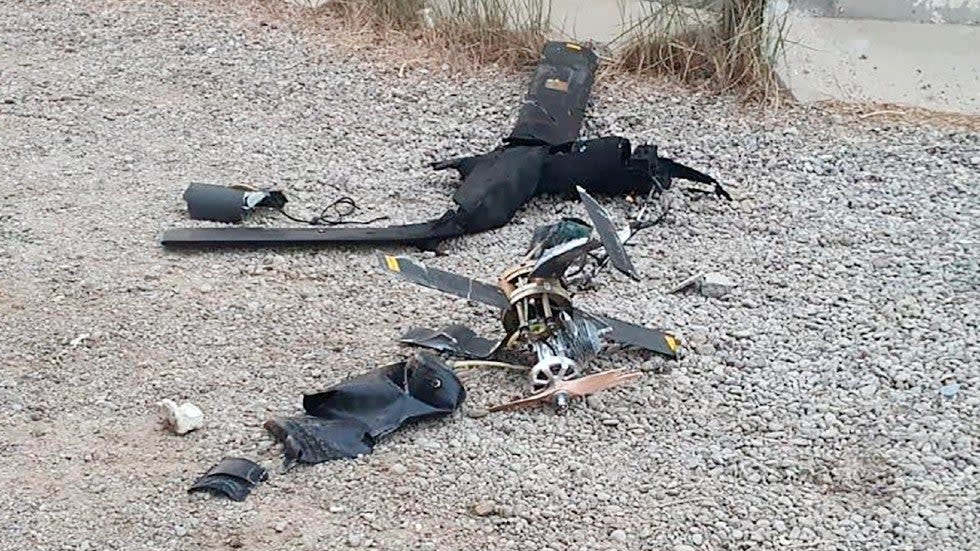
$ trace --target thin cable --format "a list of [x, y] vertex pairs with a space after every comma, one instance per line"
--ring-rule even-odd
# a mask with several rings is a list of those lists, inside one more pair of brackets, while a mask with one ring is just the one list
[[520, 365], [503, 362], [487, 360], [467, 360], [463, 361], [450, 362], [451, 367], [459, 369], [481, 367], [494, 367], [514, 370], [525, 371], [529, 370], [529, 367]]
[[350, 224], [369, 224], [388, 219], [388, 216], [382, 216], [367, 220], [350, 220], [347, 218], [360, 210], [354, 199], [348, 196], [344, 196], [325, 206], [320, 212], [320, 214], [310, 219], [305, 219], [294, 216], [285, 211], [282, 207], [276, 209], [285, 217], [293, 221], [310, 225], [321, 226], [332, 226]]

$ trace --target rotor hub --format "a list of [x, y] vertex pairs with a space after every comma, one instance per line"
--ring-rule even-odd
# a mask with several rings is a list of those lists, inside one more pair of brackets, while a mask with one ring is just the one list
[[574, 379], [580, 377], [582, 373], [579, 365], [568, 357], [552, 356], [543, 359], [531, 368], [529, 376], [529, 382], [532, 393], [535, 393], [550, 388], [560, 382]]

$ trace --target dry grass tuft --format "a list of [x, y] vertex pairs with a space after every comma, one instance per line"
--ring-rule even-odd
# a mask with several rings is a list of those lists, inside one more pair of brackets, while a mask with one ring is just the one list
[[374, 28], [382, 33], [397, 32], [444, 53], [445, 57], [459, 64], [497, 64], [509, 67], [520, 67], [536, 62], [550, 29], [550, 0], [338, 0], [330, 4], [349, 25]]
[[[766, 22], [764, 0], [661, 0], [657, 2], [644, 2], [640, 16], [624, 22], [625, 31], [610, 45], [612, 71], [666, 76], [686, 85], [776, 105], [785, 95], [772, 67], [776, 57], [781, 51], [784, 20]], [[537, 62], [544, 42], [555, 33], [551, 26], [551, 0], [331, 0], [316, 11], [332, 14], [356, 35], [386, 38], [385, 42], [410, 42], [458, 70], [478, 65], [495, 64], [506, 68], [523, 67]]]
[[706, 87], [720, 93], [734, 93], [745, 99], [776, 105], [786, 96], [773, 68], [777, 57], [782, 52], [785, 18], [774, 21], [766, 21], [766, 0], [720, 0], [713, 2], [700, 2], [698, 8], [687, 7], [693, 2], [681, 0], [662, 0], [661, 2], [645, 4], [645, 10], [615, 42], [620, 43], [614, 63], [619, 70], [638, 73], [652, 73], [677, 79], [686, 84]]

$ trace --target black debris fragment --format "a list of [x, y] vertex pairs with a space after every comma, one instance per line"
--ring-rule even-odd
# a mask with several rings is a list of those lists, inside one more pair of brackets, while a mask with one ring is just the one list
[[486, 359], [495, 353], [503, 341], [495, 341], [478, 336], [472, 329], [463, 325], [455, 324], [436, 330], [419, 327], [410, 328], [400, 339], [403, 343], [411, 344], [445, 352], [450, 352], [463, 357], [479, 359]]
[[370, 453], [376, 440], [408, 423], [425, 418], [446, 415], [456, 410], [465, 398], [465, 390], [453, 371], [437, 356], [421, 353], [405, 361], [383, 367], [343, 382], [323, 392], [304, 396], [303, 404], [307, 415], [287, 418], [275, 418], [266, 422], [265, 426], [275, 438], [284, 444], [287, 467], [295, 462], [312, 463]]
[[282, 192], [271, 190], [252, 190], [240, 188], [199, 183], [192, 183], [185, 191], [183, 196], [187, 204], [189, 216], [193, 219], [232, 223], [239, 223], [251, 212], [256, 208], [263, 207], [281, 209], [287, 201]]
[[363, 423], [355, 420], [327, 420], [312, 416], [299, 416], [295, 417], [279, 417], [268, 420], [263, 426], [278, 440], [283, 443], [287, 466], [296, 462], [317, 463], [334, 459], [351, 458], [372, 452], [374, 442]]
[[227, 457], [209, 470], [192, 485], [188, 492], [206, 491], [216, 494], [223, 495], [237, 502], [244, 501], [254, 487], [268, 478], [267, 470], [246, 458]]

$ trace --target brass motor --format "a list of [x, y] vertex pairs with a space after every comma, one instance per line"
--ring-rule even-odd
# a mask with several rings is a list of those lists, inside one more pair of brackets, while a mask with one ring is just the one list
[[[510, 305], [503, 315], [503, 323], [508, 336], [507, 345], [511, 347], [522, 345], [530, 346], [539, 359], [529, 372], [529, 384], [531, 392], [538, 392], [550, 388], [563, 381], [574, 379], [583, 375], [583, 365], [593, 358], [601, 346], [599, 338], [601, 331], [594, 321], [586, 317], [576, 317], [572, 306], [571, 295], [558, 279], [528, 278], [534, 265], [522, 264], [504, 272], [499, 279], [499, 286], [508, 298]], [[556, 405], [560, 410], [567, 406], [568, 396], [560, 393], [554, 397]]]

